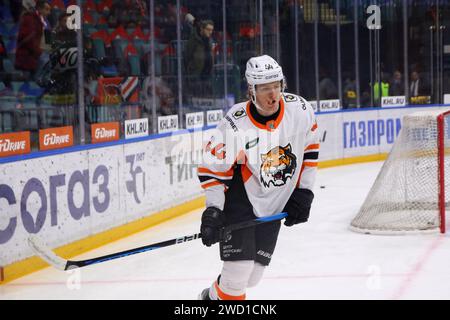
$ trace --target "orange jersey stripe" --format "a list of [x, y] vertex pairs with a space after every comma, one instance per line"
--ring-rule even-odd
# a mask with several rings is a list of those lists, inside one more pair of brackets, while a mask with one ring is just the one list
[[205, 189], [218, 185], [223, 185], [224, 187], [223, 183], [220, 182], [216, 180], [215, 181], [209, 182], [201, 185], [202, 188]]
[[252, 175], [252, 173], [248, 167], [244, 164], [241, 168], [241, 172], [244, 184], [246, 181], [247, 183], [247, 181]]
[[214, 284], [218, 296], [220, 300], [244, 300], [246, 299], [246, 295], [244, 294], [239, 296], [235, 296], [229, 295], [223, 292], [218, 285], [216, 281]]
[[296, 187], [299, 188], [302, 174], [304, 170], [305, 166], [303, 163], [301, 169], [299, 176], [298, 181], [297, 179]]
[[320, 144], [312, 144], [308, 145], [305, 149], [305, 151], [310, 150], [319, 149]]
[[312, 132], [314, 132], [318, 127], [317, 123], [314, 123], [314, 124], [311, 129]]
[[225, 177], [229, 177], [233, 176], [233, 167], [228, 170], [229, 171], [223, 172], [215, 172], [203, 167], [198, 167], [198, 173], [208, 174], [212, 174], [218, 176]]

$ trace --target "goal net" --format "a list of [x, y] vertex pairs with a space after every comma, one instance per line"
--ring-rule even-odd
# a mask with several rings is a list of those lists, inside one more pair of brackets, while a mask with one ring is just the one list
[[449, 133], [450, 110], [446, 109], [416, 112], [404, 117], [401, 131], [387, 159], [383, 165], [374, 183], [356, 217], [352, 220], [350, 229], [357, 232], [373, 234], [392, 234], [438, 232], [445, 232], [445, 210], [449, 206], [447, 202], [450, 182], [450, 159], [449, 155], [450, 141]]

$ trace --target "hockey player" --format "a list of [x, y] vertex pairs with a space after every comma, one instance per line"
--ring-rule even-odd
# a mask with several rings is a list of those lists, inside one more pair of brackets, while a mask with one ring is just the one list
[[281, 222], [277, 221], [239, 230], [233, 232], [231, 240], [225, 241], [220, 238], [220, 229], [227, 225], [260, 217], [270, 216], [285, 211], [288, 215], [283, 224], [290, 226], [308, 221], [313, 195], [312, 191], [316, 173], [319, 150], [317, 127], [314, 112], [310, 104], [302, 97], [284, 92], [285, 82], [281, 66], [271, 57], [264, 55], [249, 59], [246, 66], [246, 79], [251, 100], [234, 105], [219, 124], [205, 145], [202, 163], [198, 169], [198, 176], [206, 194], [206, 209], [202, 214], [201, 225], [202, 243], [208, 246], [220, 241], [220, 254], [223, 265], [221, 273], [211, 286], [201, 292], [199, 299], [245, 300], [246, 288], [255, 286], [262, 277], [265, 267], [269, 264], [276, 245]]

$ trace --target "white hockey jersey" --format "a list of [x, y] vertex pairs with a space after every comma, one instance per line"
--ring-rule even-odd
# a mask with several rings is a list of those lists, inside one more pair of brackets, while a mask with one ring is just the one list
[[249, 200], [254, 214], [258, 217], [270, 216], [282, 211], [295, 188], [304, 188], [312, 190], [314, 184], [317, 167], [319, 151], [319, 138], [317, 132], [317, 125], [314, 112], [310, 104], [304, 98], [285, 92], [280, 100], [280, 109], [276, 118], [263, 124], [253, 117], [250, 110], [251, 102], [245, 102], [234, 105], [205, 141], [202, 162], [198, 169], [198, 175], [202, 186], [206, 193], [206, 206], [213, 206], [223, 210], [225, 203], [225, 193], [230, 188], [237, 188], [230, 182], [235, 181], [236, 175], [240, 175], [239, 183], [243, 184], [246, 195], [239, 192], [227, 201], [240, 201], [244, 198]]

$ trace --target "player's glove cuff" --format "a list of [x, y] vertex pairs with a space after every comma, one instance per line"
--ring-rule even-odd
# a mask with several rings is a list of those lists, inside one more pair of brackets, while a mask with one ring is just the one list
[[223, 211], [215, 207], [208, 207], [203, 213], [202, 215], [200, 231], [202, 236], [202, 241], [204, 245], [209, 246], [215, 243], [220, 241], [221, 230], [223, 227], [225, 221]]
[[314, 195], [312, 191], [308, 189], [300, 189], [296, 188], [292, 194], [285, 207], [284, 210], [288, 215], [284, 223], [287, 226], [291, 226], [295, 224], [307, 222], [309, 217], [311, 205]]

